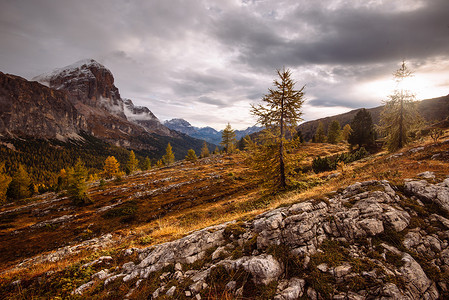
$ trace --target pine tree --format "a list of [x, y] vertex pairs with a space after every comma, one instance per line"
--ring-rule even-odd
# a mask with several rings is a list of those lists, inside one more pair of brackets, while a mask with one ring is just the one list
[[319, 123], [315, 134], [313, 140], [316, 143], [325, 143], [326, 141], [326, 136], [324, 128], [324, 124], [320, 121]]
[[113, 156], [108, 156], [105, 161], [104, 170], [104, 174], [106, 178], [110, 178], [114, 177], [118, 173], [120, 165], [116, 158]]
[[87, 176], [87, 170], [83, 162], [78, 158], [76, 163], [73, 169], [71, 168], [68, 173], [69, 188], [68, 191], [70, 197], [75, 205], [83, 205], [92, 203], [91, 199], [87, 194], [87, 186], [86, 182]]
[[8, 186], [6, 193], [7, 198], [14, 199], [21, 199], [26, 198], [31, 196], [30, 187], [31, 181], [28, 174], [23, 166], [19, 165], [18, 169], [16, 171], [13, 175], [11, 180]]
[[185, 158], [188, 161], [194, 162], [199, 158], [196, 155], [195, 151], [193, 149], [189, 149]]
[[415, 94], [408, 90], [402, 87], [402, 83], [408, 78], [413, 76], [412, 72], [407, 67], [405, 61], [403, 61], [400, 68], [393, 74], [397, 86], [393, 93], [385, 103], [384, 109], [381, 114], [380, 127], [381, 132], [386, 135], [386, 140], [388, 151], [394, 151], [401, 148], [407, 144], [410, 139], [409, 134], [412, 128], [419, 126], [422, 120], [417, 109], [417, 103], [415, 99]]
[[172, 148], [169, 142], [166, 149], [166, 153], [162, 158], [162, 160], [163, 164], [167, 166], [172, 164], [173, 162], [174, 164], [175, 158], [173, 151], [172, 153]]
[[210, 155], [209, 149], [207, 145], [206, 141], [204, 141], [201, 151], [200, 157], [202, 158], [209, 157]]
[[217, 145], [214, 150], [213, 154], [219, 154], [220, 152], [219, 148], [218, 147]]
[[328, 143], [335, 144], [341, 140], [341, 128], [340, 124], [337, 120], [333, 120], [329, 126], [328, 130], [328, 134], [327, 139]]
[[302, 114], [301, 110], [304, 99], [304, 86], [299, 90], [294, 89], [295, 82], [291, 78], [291, 74], [290, 70], [277, 70], [277, 74], [280, 78], [273, 81], [274, 89], [270, 88], [268, 93], [262, 99], [266, 106], [260, 105], [256, 106], [252, 105], [251, 113], [258, 118], [258, 123], [266, 128], [263, 134], [263, 143], [259, 148], [254, 142], [248, 146], [251, 150], [255, 169], [267, 179], [271, 181], [272, 185], [275, 189], [285, 189], [287, 185], [286, 176], [290, 170], [290, 165], [286, 156], [287, 150], [292, 144], [292, 140], [287, 138], [294, 135], [297, 124], [301, 119]]
[[348, 143], [352, 146], [358, 145], [360, 147], [370, 148], [374, 146], [375, 140], [375, 133], [374, 126], [372, 120], [371, 114], [365, 109], [360, 109], [357, 113], [351, 122], [350, 126], [352, 130], [350, 134], [348, 139]]
[[351, 126], [348, 124], [346, 124], [343, 128], [342, 134], [342, 138], [344, 141], [348, 141], [350, 133], [352, 132]]
[[139, 162], [134, 153], [135, 152], [131, 150], [129, 156], [127, 164], [127, 168], [126, 169], [128, 174], [132, 174], [138, 170], [138, 166]]
[[230, 123], [228, 123], [222, 133], [222, 141], [219, 143], [224, 147], [224, 151], [227, 153], [232, 153], [232, 152], [234, 149], [236, 140], [235, 137], [236, 136], [234, 131], [231, 127]]
[[146, 171], [147, 170], [151, 169], [151, 161], [147, 156], [144, 161], [142, 169]]

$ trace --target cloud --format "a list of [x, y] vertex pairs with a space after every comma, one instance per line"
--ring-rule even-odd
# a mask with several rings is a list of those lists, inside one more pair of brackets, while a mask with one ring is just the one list
[[85, 58], [94, 58], [110, 69], [122, 96], [133, 100], [135, 104], [148, 106], [160, 119], [179, 117], [185, 118], [194, 125], [221, 126], [230, 121], [236, 129], [251, 125], [254, 121], [249, 114], [250, 104], [259, 101], [272, 85], [276, 70], [284, 66], [292, 69], [298, 88], [305, 84], [308, 109], [305, 117], [311, 119], [325, 112], [380, 105], [383, 95], [378, 91], [364, 88], [375, 82], [391, 79], [391, 74], [402, 59], [407, 59], [418, 74], [423, 74], [439, 88], [429, 85], [426, 89], [441, 92], [449, 88], [446, 81], [430, 76], [437, 73], [440, 79], [447, 71], [449, 64], [449, 22], [447, 16], [449, 5], [447, 0], [348, 1], [332, 0], [314, 1], [300, 0], [270, 0], [174, 1], [140, 0], [132, 1], [110, 0], [79, 1], [24, 0], [20, 1], [1, 1], [0, 18], [0, 70], [29, 78]]

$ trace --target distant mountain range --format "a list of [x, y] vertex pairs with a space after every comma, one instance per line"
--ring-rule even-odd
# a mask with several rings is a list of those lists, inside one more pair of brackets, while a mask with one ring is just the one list
[[34, 138], [50, 140], [69, 141], [85, 140], [86, 134], [111, 144], [135, 150], [154, 158], [161, 158], [169, 141], [172, 145], [177, 159], [183, 158], [190, 147], [199, 153], [203, 142], [187, 135], [170, 129], [163, 125], [158, 119], [148, 108], [135, 106], [131, 100], [121, 98], [118, 88], [114, 84], [114, 77], [108, 69], [94, 60], [90, 59], [77, 62], [73, 64], [36, 77], [31, 81], [9, 74], [0, 73], [0, 138]]
[[[419, 101], [418, 105], [418, 109], [422, 117], [428, 122], [441, 121], [445, 119], [449, 116], [449, 95], [446, 96]], [[326, 129], [332, 121], [337, 120], [342, 127], [350, 123], [354, 117], [360, 109], [356, 109], [349, 112], [333, 116], [323, 118], [306, 122], [299, 125], [298, 130], [301, 131], [303, 137], [306, 141], [311, 140], [317, 129], [319, 122], [322, 122]], [[378, 107], [367, 109], [371, 114], [372, 118], [374, 124], [379, 124], [380, 116], [384, 106], [378, 106]]]
[[[164, 122], [164, 125], [169, 128], [188, 135], [195, 138], [204, 140], [210, 143], [217, 145], [221, 142], [222, 138], [222, 134], [223, 130], [218, 131], [213, 128], [209, 127], [193, 127], [187, 120], [176, 118], [178, 119], [172, 119]], [[257, 126], [253, 126], [243, 130], [235, 130], [236, 138], [238, 140], [247, 135], [260, 131], [262, 128]]]

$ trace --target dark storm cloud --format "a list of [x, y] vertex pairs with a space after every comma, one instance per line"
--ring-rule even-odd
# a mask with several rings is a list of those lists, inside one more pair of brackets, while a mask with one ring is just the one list
[[[261, 68], [273, 69], [283, 65], [294, 66], [308, 64], [364, 64], [395, 61], [405, 58], [409, 59], [422, 58], [435, 55], [446, 55], [449, 48], [449, 1], [443, 0], [423, 2], [423, 7], [412, 11], [391, 11], [366, 7], [353, 8], [349, 5], [338, 9], [328, 9], [324, 6], [313, 6], [307, 9], [300, 5], [277, 22], [266, 22], [260, 25], [261, 19], [251, 15], [241, 18], [242, 16], [231, 14], [218, 19], [215, 27], [216, 33], [224, 45], [232, 45], [238, 48], [241, 54], [239, 60], [244, 63], [248, 63], [256, 69]], [[289, 34], [281, 35], [288, 30], [292, 36], [299, 35], [289, 40]]]
[[198, 97], [198, 102], [202, 103], [207, 104], [213, 105], [219, 107], [226, 107], [228, 104], [225, 102], [219, 99], [215, 99], [210, 97], [203, 96], [199, 98]]
[[[411, 67], [428, 69], [443, 62], [449, 63], [449, 0], [346, 1], [250, 0], [191, 1], [175, 0], [170, 1], [142, 0], [85, 0], [73, 1], [51, 0], [0, 0], [0, 70], [29, 78], [84, 58], [94, 58], [110, 69], [122, 96], [131, 99], [138, 105], [146, 105], [162, 118], [181, 117], [188, 119], [224, 123], [245, 120], [247, 126], [253, 121], [249, 116], [249, 104], [256, 102], [266, 93], [276, 75], [275, 70], [284, 66], [292, 69], [299, 88], [305, 83], [309, 105], [317, 107], [344, 107], [351, 108], [380, 105], [380, 100], [371, 95], [358, 94], [357, 87], [367, 82], [391, 75], [400, 59], [411, 60]], [[212, 105], [217, 109], [207, 110]]]

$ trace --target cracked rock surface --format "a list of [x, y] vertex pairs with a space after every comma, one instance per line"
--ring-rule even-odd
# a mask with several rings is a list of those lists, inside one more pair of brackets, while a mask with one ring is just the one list
[[276, 299], [297, 299], [304, 296], [313, 299], [439, 299], [448, 296], [449, 260], [449, 178], [440, 183], [433, 184], [423, 180], [406, 180], [404, 187], [395, 187], [386, 181], [370, 181], [353, 184], [327, 198], [319, 200], [312, 199], [266, 212], [247, 222], [231, 222], [197, 231], [181, 239], [143, 249], [127, 249], [122, 252], [136, 259], [125, 263], [114, 271], [103, 270], [93, 275], [92, 280], [77, 288], [73, 293], [82, 294], [96, 282], [103, 281], [105, 286], [117, 281], [128, 282], [137, 291], [147, 289], [152, 298], [185, 298], [200, 299], [209, 295], [211, 290], [219, 288], [235, 298], [261, 297]]

